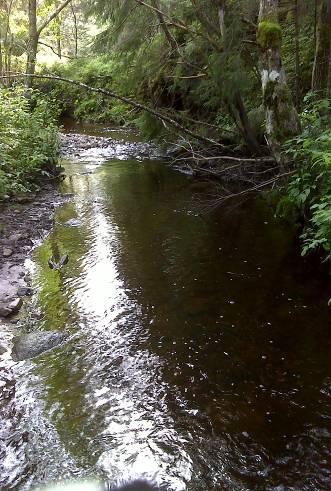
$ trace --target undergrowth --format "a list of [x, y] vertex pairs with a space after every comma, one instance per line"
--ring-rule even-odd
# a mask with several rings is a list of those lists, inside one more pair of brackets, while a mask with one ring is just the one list
[[316, 102], [311, 94], [305, 98], [305, 108], [301, 115], [303, 131], [300, 135], [288, 142], [286, 152], [289, 158], [293, 161], [297, 171], [288, 184], [286, 196], [281, 199], [278, 206], [278, 212], [284, 216], [288, 216], [291, 208], [303, 218], [304, 226], [301, 236], [302, 244], [302, 256], [309, 253], [322, 251], [326, 261], [331, 262], [331, 124], [331, 99], [326, 99]]
[[0, 89], [0, 200], [15, 194], [29, 192], [37, 189], [41, 178], [48, 177], [55, 166], [57, 161], [59, 148], [57, 123], [55, 110], [51, 103], [35, 91], [29, 93], [29, 99], [25, 96], [23, 88]]

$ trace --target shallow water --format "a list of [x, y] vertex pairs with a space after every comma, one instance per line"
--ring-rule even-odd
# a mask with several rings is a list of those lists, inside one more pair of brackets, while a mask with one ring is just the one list
[[[56, 226], [48, 238], [35, 252], [31, 268], [38, 295], [34, 301], [39, 320], [27, 320], [28, 327], [42, 330], [65, 329], [73, 335], [67, 344], [29, 361], [12, 364], [10, 368], [15, 394], [6, 415], [7, 451], [1, 472], [2, 489], [28, 489], [57, 479], [96, 476], [112, 481], [144, 475], [171, 490], [327, 490], [330, 484], [330, 411], [329, 330], [327, 278], [299, 257], [293, 231], [287, 225], [277, 222], [264, 203], [252, 202], [207, 214], [201, 212], [199, 201], [203, 196], [191, 178], [174, 171], [159, 161], [119, 160], [67, 162], [63, 192], [74, 194], [73, 200], [56, 210]], [[51, 255], [58, 257], [69, 252], [70, 262], [60, 271], [49, 270], [47, 260]]]

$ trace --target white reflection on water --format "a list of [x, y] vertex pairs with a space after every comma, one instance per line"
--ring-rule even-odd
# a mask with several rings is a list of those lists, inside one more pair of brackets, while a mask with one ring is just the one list
[[[85, 251], [78, 259], [78, 264], [68, 271], [63, 286], [69, 303], [78, 313], [84, 336], [81, 341], [84, 352], [83, 359], [72, 357], [68, 369], [68, 381], [75, 375], [75, 384], [84, 387], [85, 394], [79, 409], [73, 407], [72, 412], [81, 413], [84, 423], [81, 429], [79, 446], [86, 444], [86, 453], [93, 452], [95, 462], [90, 472], [103, 475], [113, 482], [120, 478], [129, 479], [140, 477], [166, 484], [169, 490], [183, 491], [191, 477], [192, 460], [184, 449], [186, 441], [178, 432], [166, 401], [168, 389], [162, 379], [162, 363], [158, 356], [149, 352], [141, 343], [146, 335], [140, 304], [129, 298], [118, 268], [121, 249], [118, 227], [112, 220], [111, 205], [107, 201], [107, 215], [105, 201], [97, 175], [88, 176], [74, 176], [71, 181], [79, 198], [75, 203], [75, 216], [79, 221], [82, 231], [88, 232], [88, 241], [85, 245]], [[63, 418], [68, 417], [59, 395], [59, 401], [54, 402], [50, 412], [57, 415], [57, 427], [61, 428]], [[75, 248], [75, 234], [83, 233], [75, 226], [71, 231], [73, 239], [68, 247]], [[70, 391], [75, 391], [76, 387], [71, 384]], [[51, 303], [53, 298], [49, 296], [46, 300]], [[75, 251], [68, 250], [69, 256]]]

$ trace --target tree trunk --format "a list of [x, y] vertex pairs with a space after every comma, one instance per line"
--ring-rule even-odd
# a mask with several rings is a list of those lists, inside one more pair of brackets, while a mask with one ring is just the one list
[[322, 0], [319, 8], [317, 29], [315, 57], [314, 62], [312, 78], [312, 90], [320, 92], [322, 95], [326, 93], [328, 86], [328, 81], [330, 65], [331, 45], [331, 0]]
[[31, 88], [33, 83], [33, 79], [28, 75], [32, 75], [35, 73], [35, 69], [37, 52], [38, 42], [37, 19], [37, 7], [36, 0], [29, 0], [28, 8], [29, 28], [28, 48], [27, 55], [27, 65], [26, 70], [27, 74], [26, 81], [26, 88]]
[[261, 155], [261, 148], [258, 142], [254, 131], [251, 126], [244, 103], [240, 93], [236, 90], [231, 100], [228, 101], [228, 109], [250, 152], [254, 155]]
[[160, 23], [160, 26], [164, 33], [167, 39], [169, 45], [173, 53], [178, 51], [178, 48], [176, 40], [168, 28], [168, 27], [165, 20], [163, 15], [159, 9], [159, 4], [158, 6], [157, 0], [151, 0], [151, 3], [155, 10], [156, 15]]
[[283, 166], [283, 160], [281, 154], [281, 143], [287, 137], [294, 136], [299, 132], [300, 128], [297, 112], [293, 104], [292, 97], [286, 82], [286, 78], [284, 69], [282, 65], [281, 52], [281, 43], [282, 33], [280, 25], [278, 21], [279, 7], [279, 0], [260, 0], [259, 22], [257, 36], [257, 42], [259, 46], [259, 54], [263, 96], [266, 113], [266, 138], [273, 154], [280, 166]]
[[300, 48], [299, 37], [300, 33], [299, 18], [299, 13], [298, 0], [295, 0], [295, 101], [297, 110], [300, 111], [301, 90], [300, 83]]
[[224, 38], [225, 32], [225, 0], [217, 0], [218, 14], [220, 30], [222, 38]]
[[35, 72], [36, 61], [38, 45], [39, 38], [41, 33], [60, 13], [72, 0], [64, 0], [44, 22], [37, 29], [37, 0], [29, 0], [28, 8], [29, 28], [28, 48], [27, 52], [26, 81], [26, 88], [32, 88], [33, 78], [29, 75], [33, 75]]
[[71, 4], [71, 11], [73, 16], [74, 24], [74, 41], [75, 45], [74, 52], [74, 57], [77, 58], [78, 54], [78, 24], [77, 17], [73, 4]]

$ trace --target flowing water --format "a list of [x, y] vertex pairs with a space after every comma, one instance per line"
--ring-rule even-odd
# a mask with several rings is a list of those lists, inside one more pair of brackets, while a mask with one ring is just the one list
[[[56, 210], [56, 225], [48, 238], [35, 252], [30, 267], [38, 294], [33, 301], [37, 319], [26, 320], [28, 327], [40, 330], [68, 330], [71, 337], [67, 343], [32, 360], [10, 364], [12, 396], [3, 421], [7, 433], [6, 456], [1, 469], [2, 489], [30, 489], [54, 480], [96, 476], [114, 482], [120, 478], [148, 477], [169, 490], [330, 490], [330, 411], [329, 330], [327, 278], [299, 257], [293, 229], [275, 220], [271, 210], [258, 201], [205, 214], [198, 203], [203, 194], [191, 177], [179, 173], [155, 159], [115, 157], [105, 161], [94, 149], [65, 164], [67, 177], [62, 187], [63, 193], [72, 193], [73, 199]], [[50, 270], [46, 261], [51, 255], [57, 257], [66, 252], [70, 255], [69, 263], [59, 271]]]

